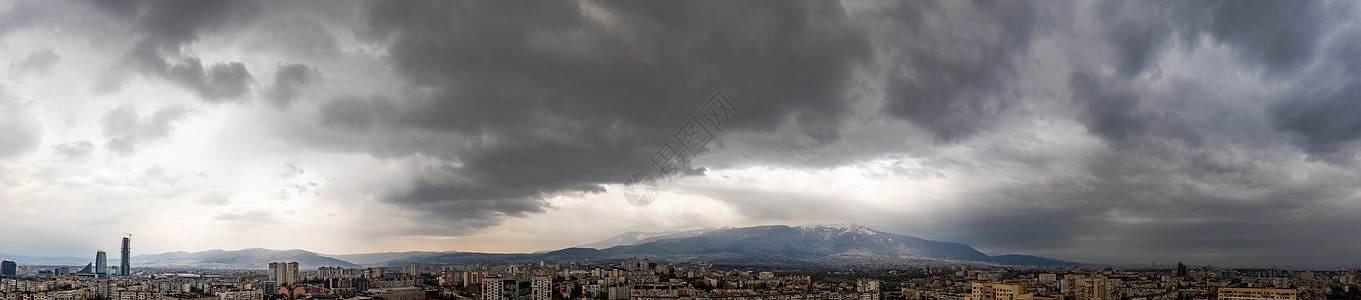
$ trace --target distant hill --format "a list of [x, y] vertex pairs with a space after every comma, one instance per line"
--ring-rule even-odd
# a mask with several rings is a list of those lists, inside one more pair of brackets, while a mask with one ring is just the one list
[[389, 252], [373, 253], [351, 254], [321, 254], [324, 256], [362, 265], [374, 265], [390, 261], [408, 259], [419, 256], [423, 256], [458, 253], [458, 251], [435, 252], [433, 251], [410, 251], [406, 252]]
[[[414, 257], [387, 262], [389, 266], [399, 266], [415, 262], [426, 264], [454, 264], [553, 261], [590, 261], [613, 260], [636, 256], [661, 261], [744, 264], [755, 263], [796, 263], [824, 265], [870, 263], [882, 264], [947, 263], [969, 263], [1015, 265], [1066, 266], [1076, 263], [1034, 256], [1018, 255], [988, 256], [967, 245], [929, 240], [879, 231], [855, 224], [792, 226], [779, 225], [737, 228], [719, 228], [670, 233], [628, 233], [596, 243], [556, 251], [522, 254], [457, 253]], [[601, 249], [586, 247], [617, 244], [627, 244]]]
[[632, 245], [636, 244], [640, 241], [648, 238], [671, 235], [679, 232], [676, 231], [664, 231], [662, 232], [628, 232], [593, 243], [575, 246], [574, 248], [583, 248], [604, 249], [619, 246]]
[[314, 269], [320, 267], [339, 267], [356, 268], [361, 266], [353, 263], [307, 251], [295, 249], [289, 250], [276, 250], [254, 248], [230, 251], [218, 249], [199, 252], [186, 252], [182, 251], [157, 254], [146, 254], [134, 256], [131, 260], [134, 266], [161, 267], [233, 268], [247, 268], [252, 269], [267, 268], [269, 262], [298, 262], [300, 269]]
[[992, 261], [1000, 264], [1018, 266], [1078, 266], [1082, 265], [1081, 263], [1071, 262], [1060, 260], [1042, 257], [1027, 255], [1008, 254], [1008, 255], [993, 256]]
[[714, 231], [730, 229], [734, 227], [720, 227], [716, 228], [711, 228], [683, 231], [642, 232], [630, 232], [622, 234], [600, 241], [594, 243], [576, 246], [572, 248], [584, 248], [605, 249], [620, 246], [626, 246], [649, 242], [662, 239], [675, 238], [691, 237]]
[[94, 261], [94, 256], [93, 252], [89, 257], [68, 257], [64, 256], [56, 257], [31, 256], [0, 253], [0, 259], [5, 260], [9, 260], [23, 263], [34, 264], [72, 265], [83, 265]]
[[681, 257], [694, 256], [694, 260], [724, 262], [746, 262], [750, 261], [830, 263], [900, 259], [915, 260], [948, 260], [986, 262], [991, 258], [967, 245], [933, 241], [913, 237], [881, 232], [852, 224], [789, 227], [781, 225], [723, 229], [685, 238], [665, 238], [630, 246], [622, 246], [603, 250], [610, 254], [629, 254], [652, 255], [663, 257]]

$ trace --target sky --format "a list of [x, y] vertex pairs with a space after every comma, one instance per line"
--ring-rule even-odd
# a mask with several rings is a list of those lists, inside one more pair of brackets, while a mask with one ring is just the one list
[[[1355, 2], [1215, 1], [901, 1], [664, 2], [584, 1], [486, 2], [362, 1], [0, 1], [0, 254], [85, 256], [116, 249], [123, 233], [134, 234], [133, 254], [244, 248], [303, 249], [326, 253], [432, 250], [527, 252], [585, 244], [626, 232], [734, 226], [856, 223], [887, 232], [968, 244], [988, 254], [1024, 253], [1073, 261], [1248, 266], [1361, 266], [1361, 84], [1361, 10]], [[652, 175], [658, 192], [651, 203], [631, 204], [626, 181], [635, 174]], [[710, 120], [715, 102], [733, 112]]]

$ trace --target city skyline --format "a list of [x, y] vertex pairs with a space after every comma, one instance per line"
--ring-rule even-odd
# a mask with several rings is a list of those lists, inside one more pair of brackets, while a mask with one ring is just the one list
[[[85, 257], [119, 247], [121, 264], [141, 254], [218, 249], [299, 249], [332, 254], [420, 251], [523, 253], [582, 245], [628, 232], [668, 232], [707, 228], [854, 223], [896, 234], [968, 245], [990, 255], [1016, 253], [1087, 263], [1361, 267], [1361, 188], [1361, 6], [1343, 1], [1069, 2], [1019, 1], [880, 2], [872, 1], [779, 2], [536, 2], [8, 1], [0, 2], [0, 175], [0, 254]], [[126, 233], [136, 233], [137, 247], [112, 242]]]
[[7, 298], [64, 299], [126, 299], [189, 298], [233, 300], [292, 299], [480, 299], [484, 300], [623, 299], [742, 299], [768, 300], [841, 299], [878, 300], [1113, 300], [1142, 298], [1160, 300], [1293, 300], [1356, 299], [1361, 293], [1354, 290], [1358, 283], [1357, 270], [1326, 270], [1205, 268], [1172, 270], [1152, 268], [1070, 267], [1020, 267], [955, 265], [843, 266], [839, 268], [783, 266], [774, 269], [749, 265], [738, 267], [704, 264], [652, 262], [632, 258], [588, 262], [521, 264], [425, 265], [414, 263], [397, 267], [324, 267], [313, 270], [297, 270], [298, 262], [269, 261], [269, 271], [244, 269], [177, 270], [142, 270], [132, 277], [108, 277], [82, 273], [70, 274], [68, 268], [47, 269], [21, 268], [17, 276], [13, 262], [5, 261], [0, 283], [0, 295]]
[[[527, 253], [498, 253], [530, 255], [571, 249], [590, 248], [605, 250], [621, 246], [627, 247], [649, 243], [668, 243], [667, 239], [679, 239], [680, 243], [688, 243], [685, 238], [702, 238], [734, 230], [753, 230], [757, 232], [769, 232], [770, 227], [789, 228], [826, 239], [849, 234], [857, 237], [846, 236], [849, 240], [835, 243], [847, 247], [858, 256], [884, 254], [867, 252], [866, 245], [854, 245], [848, 242], [858, 238], [875, 239], [876, 234], [891, 241], [895, 238], [909, 240], [918, 238], [884, 232], [853, 223], [792, 226], [779, 225], [740, 228], [731, 226], [683, 231], [673, 231], [649, 233], [629, 232], [604, 240], [558, 249], [549, 249]], [[919, 265], [928, 266], [958, 263], [967, 265], [994, 266], [1023, 266], [1027, 264], [1049, 267], [1073, 267], [1096, 268], [1108, 267], [1146, 269], [1170, 268], [1178, 276], [1188, 276], [1188, 267], [1208, 268], [1214, 266], [1207, 263], [1194, 263], [1189, 267], [1179, 260], [1173, 268], [1168, 262], [1150, 264], [1135, 262], [1078, 262], [1031, 256], [1023, 253], [991, 253], [993, 259], [1018, 255], [1025, 256], [1019, 260], [1006, 259], [997, 260], [962, 258], [952, 258], [945, 262], [934, 261], [945, 257], [927, 255], [922, 256], [920, 251], [938, 251], [908, 246], [908, 251], [868, 260], [854, 259], [817, 260], [801, 262], [807, 266], [832, 266], [846, 264], [862, 264], [872, 261], [890, 266], [910, 266]], [[356, 266], [390, 266], [394, 263], [421, 255], [440, 254], [479, 253], [455, 250], [386, 252], [376, 253], [320, 253], [298, 248], [284, 249], [243, 248], [239, 249], [212, 249], [205, 251], [177, 251], [162, 253], [148, 253], [134, 258], [143, 257], [142, 263], [151, 265], [142, 267], [150, 270], [189, 269], [206, 268], [195, 261], [194, 255], [205, 254], [216, 255], [254, 251], [256, 256], [278, 258], [290, 256], [278, 256], [280, 252], [298, 252], [334, 259], [330, 262], [309, 262], [308, 268], [334, 267], [333, 261]], [[207, 269], [252, 269], [247, 265], [255, 265], [259, 268], [268, 268], [270, 276], [290, 277], [281, 271], [286, 269], [272, 261], [267, 265], [260, 261], [236, 263], [224, 263], [220, 261]], [[698, 254], [711, 251], [724, 252], [731, 251], [722, 247], [718, 247], [676, 257], [653, 254], [640, 254], [646, 256], [639, 262], [636, 257], [620, 262], [626, 265], [639, 265], [648, 261], [647, 255], [652, 255], [662, 263], [673, 259], [694, 260]], [[104, 275], [129, 276], [130, 268], [127, 259], [120, 260], [117, 274], [101, 272], [105, 251], [98, 251], [94, 261], [85, 267], [97, 266], [91, 273]], [[30, 260], [16, 259], [21, 262], [42, 265], [75, 265], [74, 261], [58, 262], [70, 259], [61, 257], [23, 257]], [[1284, 265], [1291, 270], [1335, 270], [1351, 268], [1356, 266], [1316, 265]], [[1260, 262], [1252, 265], [1219, 265], [1213, 267], [1250, 269], [1259, 268], [1277, 269], [1283, 266], [1273, 263]], [[495, 264], [516, 264], [516, 259], [492, 259], [481, 262]], [[758, 259], [745, 261], [756, 265], [783, 262], [779, 259], [774, 261]], [[529, 260], [560, 262], [560, 258], [542, 257]], [[769, 241], [749, 240], [740, 244], [765, 244]], [[606, 260], [621, 255], [617, 253], [599, 257]], [[361, 257], [359, 263], [349, 262], [347, 257]], [[382, 260], [375, 260], [364, 256], [389, 257]], [[925, 241], [932, 243], [956, 244], [940, 241]], [[168, 255], [173, 258], [168, 260], [159, 257]], [[578, 255], [567, 261], [584, 258]], [[902, 258], [894, 259], [895, 255], [907, 255]], [[297, 263], [290, 267], [296, 273]], [[0, 258], [9, 258], [4, 253], [0, 253]], [[741, 255], [737, 251], [725, 255]], [[123, 240], [126, 246], [129, 237], [125, 236]], [[968, 245], [957, 244], [972, 250]], [[419, 264], [419, 259], [409, 261]], [[790, 251], [786, 248], [774, 251]], [[426, 260], [440, 258], [425, 257]], [[443, 265], [448, 263], [435, 263], [435, 265]], [[748, 237], [751, 233], [740, 234]], [[655, 248], [650, 245], [643, 248]]]

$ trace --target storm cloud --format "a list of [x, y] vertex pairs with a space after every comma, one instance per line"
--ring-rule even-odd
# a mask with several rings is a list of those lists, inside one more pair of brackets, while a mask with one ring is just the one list
[[276, 72], [274, 82], [267, 96], [268, 101], [281, 108], [288, 108], [297, 97], [301, 90], [315, 83], [320, 80], [319, 74], [315, 69], [303, 64], [291, 64], [280, 66]]
[[185, 47], [198, 40], [201, 33], [210, 32], [216, 27], [224, 27], [247, 21], [258, 9], [257, 4], [251, 1], [176, 2], [172, 1], [130, 1], [126, 2], [96, 4], [101, 11], [119, 18], [128, 18], [144, 36], [126, 56], [130, 65], [144, 74], [169, 80], [195, 92], [204, 100], [214, 102], [237, 100], [248, 94], [253, 76], [241, 62], [222, 62], [206, 64]]
[[440, 158], [442, 162], [415, 173], [418, 178], [409, 189], [392, 191], [386, 201], [458, 219], [475, 219], [542, 211], [544, 197], [564, 192], [604, 192], [603, 184], [618, 183], [634, 173], [651, 169], [648, 158], [714, 91], [722, 91], [739, 106], [755, 107], [727, 126], [728, 130], [770, 131], [787, 124], [813, 139], [835, 140], [847, 105], [852, 73], [870, 60], [868, 41], [837, 3], [791, 3], [770, 7], [728, 2], [696, 3], [640, 3], [568, 2], [552, 3], [375, 3], [368, 21], [373, 39], [390, 40], [391, 64], [412, 89], [422, 91], [379, 100], [337, 99], [322, 106], [325, 124], [346, 131], [419, 131], [432, 140], [462, 140], [458, 143], [387, 141], [396, 145], [366, 145], [388, 155], [403, 156], [418, 154]]
[[1014, 74], [1013, 58], [1026, 54], [1036, 28], [1036, 7], [1028, 2], [973, 2], [968, 4], [956, 3], [901, 3], [884, 9], [881, 16], [883, 43], [880, 55], [888, 56], [892, 64], [884, 67], [889, 74], [885, 89], [885, 108], [889, 114], [909, 121], [928, 130], [942, 141], [955, 141], [992, 125], [992, 119], [1007, 109], [1012, 97], [1005, 94], [1008, 81]]
[[[1191, 264], [1361, 266], [1348, 252], [1361, 244], [1337, 240], [1361, 227], [1358, 197], [1361, 129], [1361, 26], [1356, 5], [1346, 2], [1211, 1], [1113, 1], [1100, 3], [1023, 1], [876, 2], [871, 1], [750, 3], [726, 1], [650, 2], [378, 2], [132, 1], [23, 3], [1, 8], [0, 53], [12, 57], [0, 102], [0, 164], [0, 183], [1, 199], [44, 197], [75, 203], [99, 195], [130, 205], [189, 211], [217, 209], [198, 220], [234, 229], [222, 235], [260, 236], [262, 232], [316, 230], [318, 243], [373, 249], [406, 245], [459, 250], [539, 250], [589, 242], [596, 234], [733, 225], [861, 222], [886, 231], [973, 245], [990, 254], [1013, 252], [1082, 261], [1186, 261]], [[665, 196], [649, 207], [633, 207], [618, 196], [630, 174], [659, 171], [653, 160], [712, 96], [720, 93], [742, 112], [719, 127], [702, 127], [713, 139], [687, 155], [691, 169], [662, 183]], [[28, 219], [21, 213], [0, 211], [0, 226]], [[150, 169], [177, 179], [138, 183]], [[495, 237], [508, 232], [527, 237], [521, 242]]]

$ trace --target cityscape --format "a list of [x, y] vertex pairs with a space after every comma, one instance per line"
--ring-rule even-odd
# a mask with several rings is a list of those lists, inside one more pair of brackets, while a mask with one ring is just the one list
[[1361, 300], [1361, 17], [1361, 1], [1327, 0], [270, 0], [0, 0], [0, 300]]
[[[74, 272], [72, 267], [4, 261], [0, 273], [0, 299], [34, 300], [100, 299], [119, 300], [175, 299], [257, 300], [266, 299], [474, 299], [478, 300], [625, 299], [695, 299], [798, 300], [827, 299], [877, 300], [899, 299], [912, 300], [1166, 300], [1189, 299], [1246, 300], [1358, 299], [1358, 269], [1312, 270], [1285, 268], [1256, 269], [1185, 265], [1111, 266], [1073, 263], [1054, 260], [1012, 264], [914, 255], [917, 260], [901, 258], [897, 262], [844, 259], [832, 264], [822, 263], [792, 264], [750, 259], [703, 263], [637, 257], [565, 258], [571, 256], [544, 256], [532, 263], [399, 264], [414, 260], [439, 260], [440, 253], [406, 253], [406, 257], [353, 267], [300, 265], [297, 261], [269, 261], [266, 268], [197, 268], [187, 264], [180, 267], [130, 267], [129, 254], [130, 236], [122, 238], [122, 261], [109, 272], [103, 250], [96, 253], [95, 261]], [[838, 224], [795, 228], [822, 236], [858, 239], [882, 233], [854, 225]], [[693, 235], [681, 233], [604, 249], [570, 248], [554, 252], [604, 250], [676, 240], [711, 239], [729, 228]], [[364, 258], [363, 254], [336, 257]]]

